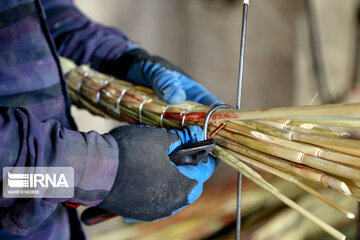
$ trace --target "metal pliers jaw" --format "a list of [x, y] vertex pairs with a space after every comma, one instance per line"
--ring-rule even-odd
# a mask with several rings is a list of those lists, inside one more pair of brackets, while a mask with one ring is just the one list
[[210, 153], [215, 147], [215, 140], [213, 139], [209, 139], [202, 141], [183, 145], [177, 148], [169, 155], [170, 159], [174, 164], [178, 166], [183, 165], [189, 165], [196, 166], [200, 161], [207, 162], [207, 157]]

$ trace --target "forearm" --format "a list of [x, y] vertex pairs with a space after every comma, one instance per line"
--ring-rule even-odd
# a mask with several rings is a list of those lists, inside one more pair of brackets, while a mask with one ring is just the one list
[[79, 64], [87, 63], [91, 62], [93, 68], [102, 71], [106, 68], [109, 69], [123, 53], [125, 51], [135, 47], [124, 33], [114, 28], [103, 26], [92, 21], [84, 15], [77, 9], [72, 0], [42, 0], [47, 18], [47, 24], [54, 40], [59, 54], [72, 59]]
[[[21, 108], [0, 108], [0, 167], [23, 167], [50, 166], [54, 167], [58, 166], [74, 168], [74, 185], [80, 192], [98, 190], [102, 190], [104, 193], [102, 197], [106, 197], [106, 191], [110, 189], [116, 174], [113, 169], [117, 167], [118, 161], [118, 151], [116, 142], [111, 135], [101, 135], [95, 132], [84, 133], [67, 129], [62, 127], [59, 122], [52, 120], [41, 122], [36, 117], [26, 110]], [[78, 199], [79, 202], [84, 201], [91, 205], [96, 204], [96, 201], [103, 200], [98, 193], [99, 199], [94, 199], [95, 202], [85, 199]]]
[[[101, 135], [95, 132], [85, 133], [74, 131], [64, 128], [56, 120], [50, 120], [42, 122], [29, 112], [22, 108], [0, 108], [0, 166], [2, 170], [5, 167], [55, 167], [59, 166], [64, 167], [72, 167], [74, 170], [74, 198], [70, 199], [26, 199], [8, 198], [0, 197], [0, 210], [1, 222], [9, 231], [20, 234], [26, 233], [44, 221], [54, 210], [59, 202], [68, 201], [94, 206], [101, 202], [107, 195], [111, 188], [115, 179], [118, 162], [118, 151], [117, 144], [113, 137], [109, 135]], [[25, 214], [28, 219], [24, 218]]]

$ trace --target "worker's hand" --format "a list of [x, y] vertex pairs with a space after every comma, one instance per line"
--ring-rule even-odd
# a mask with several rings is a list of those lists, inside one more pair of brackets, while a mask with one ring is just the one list
[[152, 87], [157, 95], [162, 99], [166, 101], [170, 104], [179, 104], [186, 100], [192, 101], [207, 105], [214, 105], [222, 103], [222, 101], [213, 95], [200, 84], [196, 82], [178, 67], [158, 56], [152, 56], [142, 49], [133, 49], [123, 54], [118, 63], [120, 75], [122, 75], [125, 79], [138, 85], [142, 85]]
[[182, 208], [194, 202], [201, 194], [204, 182], [209, 178], [216, 168], [216, 163], [214, 159], [209, 156], [207, 163], [200, 162], [197, 166], [175, 166], [170, 160], [168, 154], [180, 145], [201, 140], [202, 134], [201, 128], [197, 127], [191, 127], [182, 131], [172, 130], [168, 132], [164, 129], [159, 129], [146, 126], [127, 126], [114, 129], [110, 133], [117, 141], [119, 148], [119, 166], [117, 176], [111, 191], [104, 201], [97, 206], [112, 213], [120, 215], [129, 220], [144, 221], [151, 221], [166, 217], [171, 215]]

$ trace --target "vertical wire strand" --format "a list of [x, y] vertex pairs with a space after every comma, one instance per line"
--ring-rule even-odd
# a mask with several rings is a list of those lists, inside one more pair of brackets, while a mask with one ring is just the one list
[[[238, 84], [237, 93], [237, 101], [236, 108], [239, 109], [241, 108], [242, 90], [242, 86], [244, 74], [244, 68], [245, 48], [246, 38], [247, 20], [248, 8], [249, 4], [249, 0], [244, 0], [243, 3], [242, 30], [241, 28], [241, 32], [240, 50], [239, 65]], [[241, 234], [241, 217], [242, 195], [242, 174], [238, 172], [238, 181], [237, 202], [236, 225], [236, 240], [240, 240]]]

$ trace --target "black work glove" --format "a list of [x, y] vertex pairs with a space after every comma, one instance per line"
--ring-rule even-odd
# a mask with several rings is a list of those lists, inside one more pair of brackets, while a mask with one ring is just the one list
[[114, 184], [110, 192], [103, 202], [96, 206], [112, 213], [120, 215], [129, 220], [151, 221], [169, 216], [183, 207], [192, 203], [199, 197], [202, 191], [202, 185], [211, 175], [215, 169], [216, 165], [214, 158], [208, 157], [207, 163], [201, 162], [196, 166], [175, 166], [170, 160], [168, 154], [177, 147], [181, 145], [202, 140], [202, 131], [200, 127], [193, 126], [181, 131], [177, 130], [171, 130], [168, 132], [164, 129], [153, 128], [148, 126], [125, 126], [113, 130], [109, 133], [114, 137], [118, 144], [119, 150], [119, 164], [117, 176]]

